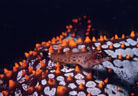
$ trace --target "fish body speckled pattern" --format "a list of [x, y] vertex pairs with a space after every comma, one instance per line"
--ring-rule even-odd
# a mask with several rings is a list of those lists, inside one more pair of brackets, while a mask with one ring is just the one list
[[[36, 44], [34, 51], [25, 52], [26, 59], [18, 63], [15, 63], [15, 66], [13, 66], [13, 70], [9, 70], [6, 68], [4, 68], [4, 74], [0, 74], [0, 96], [59, 96], [115, 96], [133, 96], [138, 94], [134, 91], [138, 88], [138, 82], [136, 82], [138, 79], [138, 40], [138, 36], [136, 36], [134, 31], [131, 32], [130, 36], [126, 36], [122, 33], [122, 37], [118, 37], [116, 33], [114, 37], [109, 39], [105, 36], [100, 35], [100, 39], [96, 39], [93, 35], [94, 29], [91, 20], [86, 17], [88, 16], [84, 16], [81, 18], [72, 19], [73, 24], [66, 26], [67, 30], [60, 35], [61, 36], [54, 37], [50, 40], [46, 42], [42, 42], [41, 44]], [[130, 92], [121, 86], [111, 83], [112, 79], [112, 73], [115, 73], [118, 78], [126, 83], [131, 85], [135, 85], [134, 90]], [[105, 75], [102, 79], [98, 79], [94, 73], [89, 70], [95, 70], [107, 72], [111, 76]], [[67, 66], [66, 64], [74, 65], [76, 67]], [[83, 33], [86, 36], [82, 36]]]

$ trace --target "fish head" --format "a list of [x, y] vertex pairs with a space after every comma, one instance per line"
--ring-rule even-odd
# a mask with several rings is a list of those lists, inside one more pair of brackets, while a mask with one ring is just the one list
[[101, 64], [102, 62], [111, 60], [111, 56], [109, 56], [106, 52], [101, 50], [102, 51], [94, 51], [90, 53], [92, 54], [86, 55], [86, 56], [84, 60], [83, 64], [79, 64], [84, 68], [91, 68], [95, 65]]
[[111, 60], [111, 56], [108, 55], [104, 50], [101, 50], [99, 51], [94, 52], [93, 56], [94, 54], [94, 59], [97, 64], [98, 62], [98, 64], [103, 62], [106, 61]]

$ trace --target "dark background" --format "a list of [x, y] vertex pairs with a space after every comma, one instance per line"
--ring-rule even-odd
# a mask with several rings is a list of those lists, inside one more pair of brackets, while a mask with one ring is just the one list
[[1, 72], [4, 67], [7, 67], [8, 69], [12, 68], [13, 64], [17, 61], [18, 62], [26, 57], [24, 57], [24, 52], [27, 52], [35, 47], [35, 43], [39, 43], [43, 41], [47, 41], [61, 32], [65, 30], [66, 25], [71, 23], [72, 18], [78, 17], [83, 15], [87, 15], [91, 18], [97, 32], [106, 32], [110, 34], [111, 36], [115, 34], [116, 33], [120, 35], [122, 33], [129, 34], [131, 30], [133, 30], [138, 31], [138, 0], [71, 0], [37, 0], [39, 1], [33, 0], [23, 0], [11, 1], [3, 0], [3, 2], [0, 1], [0, 68]]

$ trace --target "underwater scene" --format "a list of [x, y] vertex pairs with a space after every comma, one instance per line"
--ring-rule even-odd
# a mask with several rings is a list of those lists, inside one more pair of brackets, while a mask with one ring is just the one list
[[[72, 5], [75, 6], [79, 6], [77, 10], [77, 7], [69, 8], [70, 2], [55, 2], [52, 9], [51, 7], [47, 12], [48, 13], [43, 13], [46, 8], [44, 8], [45, 4], [51, 4], [50, 2], [42, 3], [44, 2], [39, 2], [32, 3], [35, 5], [30, 5], [24, 2], [23, 9], [20, 8], [18, 9], [23, 11], [18, 13], [22, 15], [26, 18], [22, 20], [19, 15], [12, 18], [17, 18], [17, 25], [15, 24], [16, 27], [11, 27], [11, 25], [4, 20], [6, 17], [2, 21], [0, 29], [1, 32], [5, 32], [8, 42], [3, 39], [6, 43], [3, 47], [5, 50], [3, 52], [7, 51], [11, 57], [8, 58], [7, 53], [1, 54], [7, 61], [1, 59], [1, 63], [2, 61], [13, 63], [5, 65], [0, 63], [0, 96], [138, 96], [138, 34], [137, 27], [136, 18], [130, 19], [124, 19], [118, 15], [113, 15], [113, 12], [117, 13], [122, 11], [122, 14], [129, 14], [132, 15], [131, 12], [125, 12], [127, 10], [118, 11], [116, 5], [115, 10], [108, 14], [106, 13], [110, 12], [110, 8], [113, 9], [112, 6], [117, 2], [113, 2], [106, 0], [104, 0], [103, 4], [107, 4], [105, 9], [100, 2], [90, 2], [95, 4], [84, 5], [82, 9], [79, 5]], [[18, 49], [14, 51], [15, 57], [12, 58], [12, 36], [8, 36], [13, 33], [16, 47], [13, 41], [13, 48]], [[44, 24], [43, 20], [44, 16], [49, 13], [48, 11], [56, 12], [51, 15], [47, 15], [50, 18], [44, 19], [48, 23]], [[114, 16], [111, 16], [113, 23], [109, 21], [105, 22], [104, 18], [106, 19], [111, 14]], [[20, 42], [19, 38], [23, 39], [21, 47], [24, 47], [24, 49], [17, 47]], [[38, 33], [34, 33], [39, 30], [42, 31], [48, 30], [50, 32]], [[123, 0], [119, 0], [119, 4], [129, 3]], [[101, 16], [102, 7], [104, 11], [107, 8], [105, 12], [106, 15]], [[15, 29], [11, 31], [10, 28], [16, 29], [21, 31], [21, 33], [16, 33]], [[43, 6], [39, 17], [38, 13], [41, 11], [36, 10]], [[133, 6], [132, 8], [128, 5], [129, 6], [127, 11], [133, 10]], [[61, 15], [53, 15], [57, 12], [62, 13]], [[68, 3], [65, 9], [67, 12], [63, 11], [66, 3]], [[69, 11], [75, 14], [67, 15]], [[26, 29], [29, 30], [25, 33], [23, 33]], [[132, 16], [128, 16], [123, 18], [129, 18]], [[94, 9], [96, 6], [100, 9]], [[33, 9], [34, 13], [29, 11]], [[122, 9], [121, 5], [117, 6]], [[14, 34], [18, 34], [18, 38]], [[37, 19], [37, 17], [42, 18], [42, 19]], [[35, 12], [36, 17], [33, 16]], [[29, 33], [30, 29], [33, 31]], [[23, 50], [25, 52], [19, 51], [19, 50]], [[26, 6], [30, 6], [25, 9]], [[92, 9], [94, 12], [92, 15]], [[54, 17], [54, 20], [50, 19]], [[125, 23], [121, 23], [122, 20]], [[36, 22], [39, 25], [35, 25]], [[23, 56], [19, 54], [25, 54]], [[82, 6], [83, 2], [80, 3]], [[101, 9], [98, 13], [96, 12]], [[26, 26], [27, 22], [29, 24]], [[62, 9], [59, 11], [56, 10]], [[30, 20], [32, 17], [32, 21]], [[136, 17], [137, 15], [133, 16]]]
[[46, 96], [44, 95], [53, 96], [112, 96], [135, 96], [135, 92], [138, 87], [138, 66], [138, 37], [134, 31], [130, 32], [130, 36], [126, 36], [123, 33], [120, 38], [116, 33], [114, 37], [108, 38], [104, 35], [100, 35], [98, 39], [92, 34], [94, 30], [91, 20], [86, 17], [88, 16], [79, 17], [72, 20], [73, 24], [66, 25], [66, 31], [61, 33], [61, 35], [54, 37], [50, 40], [46, 42], [37, 43], [33, 51], [25, 52], [26, 59], [17, 63], [13, 66], [13, 70], [9, 70], [6, 68], [4, 68], [4, 74], [0, 74], [0, 94], [3, 96], [11, 96], [9, 95], [22, 96], [28, 95], [37, 96]]

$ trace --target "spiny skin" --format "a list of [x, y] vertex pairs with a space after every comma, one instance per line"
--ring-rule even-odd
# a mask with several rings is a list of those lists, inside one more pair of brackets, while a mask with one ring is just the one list
[[[92, 52], [83, 52], [79, 53], [67, 54], [53, 54], [49, 56], [50, 58], [51, 59], [55, 61], [61, 62], [67, 64], [77, 64], [83, 67], [84, 68], [89, 69], [93, 67], [94, 65], [99, 64], [105, 61], [110, 60], [110, 57], [107, 57], [107, 54], [106, 56], [104, 55], [105, 56], [99, 55], [103, 57], [98, 57], [99, 53], [98, 55], [98, 51], [94, 51]], [[106, 54], [105, 52], [104, 54]]]

